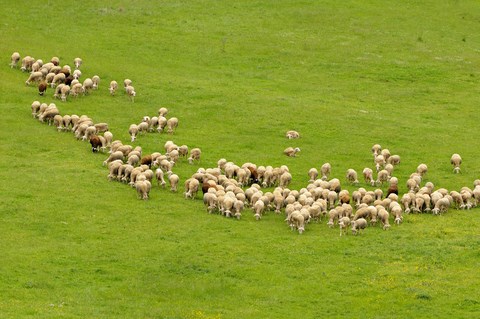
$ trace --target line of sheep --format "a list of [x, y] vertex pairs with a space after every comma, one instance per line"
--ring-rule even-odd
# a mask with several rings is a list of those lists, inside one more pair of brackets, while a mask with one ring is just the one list
[[[14, 52], [11, 57], [10, 68], [18, 68], [19, 61], [21, 60], [21, 71], [30, 73], [25, 83], [28, 86], [36, 84], [40, 95], [44, 95], [49, 87], [54, 90], [53, 97], [59, 99], [65, 103], [69, 96], [76, 97], [89, 94], [91, 90], [97, 90], [100, 82], [100, 78], [97, 74], [87, 78], [80, 82], [82, 74], [80, 67], [83, 63], [82, 59], [78, 57], [74, 59], [74, 71], [69, 64], [61, 66], [59, 57], [52, 57], [49, 62], [44, 63], [42, 59], [36, 59], [28, 55], [22, 59], [18, 52]], [[131, 80], [125, 78], [124, 83], [125, 92], [133, 103], [136, 94], [135, 89], [133, 88]], [[119, 84], [114, 80], [110, 82], [109, 91], [112, 96], [116, 93]]]
[[154, 116], [152, 117], [148, 116], [144, 116], [139, 124], [131, 124], [128, 131], [131, 138], [131, 142], [134, 142], [139, 134], [145, 134], [151, 132], [156, 132], [161, 133], [165, 131], [165, 127], [168, 134], [174, 134], [175, 130], [178, 126], [178, 118], [174, 117], [167, 119], [166, 116], [168, 112], [168, 108], [163, 107], [158, 110], [158, 116]]

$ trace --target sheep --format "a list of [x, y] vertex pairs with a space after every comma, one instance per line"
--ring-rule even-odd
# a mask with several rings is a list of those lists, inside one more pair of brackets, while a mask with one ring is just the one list
[[445, 197], [440, 199], [436, 202], [435, 206], [432, 211], [433, 214], [436, 215], [440, 214], [447, 211], [448, 210], [450, 206], [450, 202], [448, 198]]
[[209, 213], [213, 213], [215, 210], [217, 206], [217, 196], [214, 189], [212, 189], [212, 190], [205, 193], [204, 192], [203, 199], [204, 205], [206, 206], [208, 214]]
[[347, 182], [348, 182], [354, 185], [358, 185], [359, 181], [358, 182], [357, 172], [353, 169], [348, 169], [346, 174], [346, 178]]
[[129, 85], [125, 88], [126, 90], [127, 96], [129, 97], [132, 102], [134, 102], [134, 99], [136, 95], [136, 92], [133, 86]]
[[200, 160], [201, 152], [200, 148], [192, 148], [190, 152], [190, 157], [188, 159], [189, 164], [193, 164], [194, 160], [195, 161], [199, 162]]
[[61, 87], [61, 100], [64, 102], [66, 102], [68, 96], [70, 92], [70, 87], [69, 85], [65, 85]]
[[171, 187], [171, 191], [173, 192], [177, 192], [177, 187], [179, 182], [179, 178], [178, 175], [172, 173], [168, 175], [168, 179]]
[[128, 131], [131, 138], [131, 142], [134, 142], [138, 133], [139, 129], [138, 131], [138, 126], [135, 124], [131, 124]]
[[164, 177], [164, 173], [162, 169], [161, 168], [157, 168], [155, 171], [155, 176], [157, 180], [157, 185], [160, 187], [165, 188], [166, 183]]
[[392, 165], [395, 166], [399, 164], [400, 164], [400, 156], [398, 155], [392, 155], [388, 157], [387, 162], [387, 163]]
[[400, 204], [396, 203], [397, 202], [392, 202], [392, 206], [390, 209], [391, 214], [394, 216], [394, 221], [398, 226], [403, 220], [402, 212], [403, 212], [401, 207]]
[[162, 108], [159, 108], [158, 112], [158, 116], [161, 117], [165, 117], [167, 115], [168, 111], [168, 109], [164, 107], [160, 107]]
[[104, 166], [113, 161], [118, 160], [123, 160], [124, 156], [123, 152], [119, 151], [114, 151], [116, 152], [111, 153], [107, 159], [103, 162], [103, 166]]
[[54, 126], [56, 126], [58, 131], [64, 130], [63, 129], [63, 118], [60, 114], [58, 114], [53, 117]]
[[77, 69], [73, 71], [72, 75], [74, 80], [78, 80], [81, 77], [82, 73], [80, 70]]
[[82, 93], [83, 93], [83, 87], [81, 83], [76, 83], [72, 85], [71, 86], [70, 94], [74, 97], [76, 98], [77, 97]]
[[178, 118], [174, 117], [168, 119], [166, 124], [167, 128], [167, 133], [169, 134], [173, 134], [178, 125]]
[[43, 96], [45, 93], [47, 89], [48, 85], [45, 81], [41, 81], [38, 85], [38, 89], [39, 95]]
[[132, 83], [132, 80], [128, 79], [125, 79], [123, 83], [124, 83], [124, 85], [125, 91], [127, 87], [132, 85], [133, 81]]
[[81, 58], [77, 57], [74, 60], [75, 69], [79, 69], [83, 62]]
[[339, 216], [338, 211], [335, 209], [330, 209], [328, 213], [329, 217], [329, 222], [328, 220], [327, 224], [331, 229], [334, 225], [336, 220], [338, 220]]
[[98, 152], [100, 148], [104, 146], [104, 144], [101, 139], [100, 136], [96, 135], [91, 135], [90, 138], [90, 143], [92, 147], [92, 152]]
[[292, 229], [297, 229], [300, 235], [301, 234], [305, 231], [305, 216], [299, 211], [294, 211], [289, 217], [290, 226]]
[[194, 199], [196, 196], [200, 183], [196, 178], [190, 178], [186, 180], [184, 186], [185, 186], [185, 190], [184, 195], [186, 199], [191, 198], [189, 199]]
[[136, 188], [139, 199], [147, 200], [149, 197], [149, 193], [151, 189], [151, 183], [147, 180], [141, 180], [135, 182], [135, 188]]
[[157, 131], [158, 133], [162, 133], [164, 130], [164, 129], [167, 124], [167, 119], [163, 116], [159, 116], [158, 118], [158, 122]]
[[366, 219], [362, 218], [360, 218], [351, 222], [351, 227], [352, 233], [353, 235], [357, 235], [361, 230], [366, 228], [367, 227], [367, 223]]
[[383, 207], [378, 210], [378, 216], [380, 220], [381, 221], [383, 226], [383, 230], [386, 230], [390, 228], [389, 219], [389, 215], [388, 211], [384, 208]]
[[98, 87], [100, 81], [100, 77], [98, 75], [94, 75], [92, 78], [92, 83], [93, 81], [92, 89], [97, 91]]
[[427, 173], [428, 169], [427, 165], [422, 163], [423, 164], [419, 164], [417, 168], [416, 173], [417, 173], [422, 177]]
[[460, 166], [462, 162], [462, 159], [460, 155], [455, 153], [451, 157], [450, 163], [453, 165], [453, 172], [456, 173], [460, 173]]
[[22, 59], [22, 63], [21, 70], [23, 72], [29, 71], [29, 73], [32, 69], [32, 66], [35, 61], [36, 60], [32, 57], [30, 56], [26, 56]]
[[318, 170], [315, 168], [311, 168], [308, 173], [309, 179], [309, 183], [312, 183], [317, 179], [318, 175]]
[[265, 202], [260, 199], [259, 199], [254, 203], [253, 208], [254, 212], [255, 212], [254, 216], [256, 220], [260, 220], [265, 209]]
[[144, 122], [142, 122], [137, 125], [138, 131], [139, 133], [146, 134], [148, 131], [148, 123]]
[[347, 228], [351, 223], [351, 221], [349, 217], [343, 216], [345, 217], [340, 218], [338, 222], [340, 230], [340, 236], [342, 236], [342, 234], [347, 234]]
[[370, 184], [372, 186], [376, 185], [373, 177], [373, 170], [367, 167], [363, 169], [362, 173], [364, 177], [365, 183]]
[[382, 149], [380, 145], [378, 144], [374, 144], [372, 147], [372, 151], [374, 159], [377, 155], [379, 155]]
[[289, 147], [287, 148], [282, 152], [286, 155], [290, 157], [296, 157], [296, 153], [300, 152], [300, 148], [296, 147], [297, 148]]
[[379, 171], [377, 175], [376, 186], [382, 185], [389, 180], [389, 176], [388, 171], [384, 170]]
[[34, 119], [36, 117], [38, 112], [39, 112], [41, 104], [39, 101], [35, 101], [34, 102], [33, 101], [31, 105], [32, 115]]
[[48, 123], [50, 126], [52, 121], [55, 116], [55, 115], [60, 114], [59, 110], [58, 109], [54, 103], [50, 103], [44, 111], [43, 113], [39, 115], [39, 120], [43, 123], [46, 119]]
[[331, 172], [331, 164], [329, 163], [324, 163], [321, 167], [321, 172], [322, 176], [321, 178], [322, 180], [326, 180], [328, 179]]
[[19, 53], [17, 52], [13, 52], [13, 54], [11, 56], [11, 60], [10, 67], [13, 68], [17, 68], [18, 66], [18, 62], [20, 61], [21, 57]]
[[58, 85], [65, 82], [66, 77], [64, 73], [57, 73], [53, 78], [51, 84], [51, 88], [55, 88]]
[[109, 88], [110, 95], [114, 96], [116, 92], [116, 91], [118, 88], [118, 83], [114, 80], [113, 79], [110, 83]]
[[288, 187], [292, 179], [292, 175], [288, 172], [285, 172], [280, 176], [279, 187], [284, 188]]
[[386, 164], [384, 156], [380, 154], [381, 155], [377, 155], [374, 159], [375, 165], [377, 172], [384, 168], [385, 164]]
[[89, 94], [90, 90], [93, 89], [93, 80], [91, 78], [87, 78], [83, 81], [82, 88], [83, 94], [85, 95]]
[[26, 85], [30, 85], [33, 82], [40, 82], [44, 77], [43, 73], [39, 71], [35, 72], [30, 73], [29, 77], [25, 83]]
[[296, 139], [300, 137], [300, 135], [297, 131], [291, 130], [290, 130], [286, 132], [286, 138], [291, 139]]

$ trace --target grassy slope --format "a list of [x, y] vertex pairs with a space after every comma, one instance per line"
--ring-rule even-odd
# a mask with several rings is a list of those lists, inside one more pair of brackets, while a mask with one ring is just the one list
[[[302, 237], [288, 231], [280, 216], [268, 215], [258, 224], [247, 213], [239, 223], [205, 214], [201, 203], [182, 200], [181, 195], [155, 189], [149, 202], [137, 201], [133, 189], [106, 181], [106, 170], [100, 166], [105, 156], [91, 154], [86, 143], [76, 142], [70, 134], [62, 134], [31, 119], [29, 105], [36, 98], [35, 89], [24, 87], [25, 74], [8, 68], [8, 57], [14, 50], [46, 60], [55, 54], [67, 63], [77, 56], [84, 58], [83, 76], [100, 75], [102, 90], [80, 100], [57, 104], [63, 114], [84, 114], [109, 123], [116, 138], [127, 140], [127, 126], [164, 105], [181, 120], [174, 142], [203, 148], [202, 167], [212, 167], [221, 156], [242, 164], [247, 161], [265, 165], [289, 165], [294, 177], [293, 188], [305, 187], [307, 170], [329, 160], [335, 177], [343, 178], [345, 169], [371, 166], [370, 146], [377, 142], [403, 157], [396, 173], [402, 183], [421, 161], [429, 164], [428, 180], [449, 190], [471, 185], [479, 175], [477, 158], [478, 35], [471, 31], [478, 29], [478, 9], [474, 2], [410, 3], [387, 5], [379, 1], [324, 2], [241, 2], [236, 4], [205, 1], [182, 2], [83, 2], [82, 9], [65, 0], [53, 11], [44, 4], [19, 3], [2, 5], [0, 35], [1, 69], [0, 110], [4, 125], [0, 129], [2, 142], [0, 228], [3, 257], [0, 266], [0, 317], [43, 318], [62, 317], [241, 318], [344, 317], [476, 317], [478, 310], [478, 212], [452, 212], [441, 217], [407, 216], [405, 223], [389, 232], [369, 228], [364, 236], [339, 238], [337, 231], [313, 223]], [[133, 80], [139, 96], [133, 106], [123, 95], [112, 98], [105, 93], [109, 80]], [[295, 144], [303, 148], [299, 159], [284, 158], [280, 151], [293, 144], [282, 136], [290, 127], [299, 130], [304, 137]], [[152, 134], [138, 139], [145, 152], [161, 150], [167, 136]], [[448, 160], [453, 151], [464, 157], [463, 174], [453, 177]], [[185, 180], [197, 167], [181, 163], [175, 170]], [[50, 94], [41, 101], [51, 102]]]

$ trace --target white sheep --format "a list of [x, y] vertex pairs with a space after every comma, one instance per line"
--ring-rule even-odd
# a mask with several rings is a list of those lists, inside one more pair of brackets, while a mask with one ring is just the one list
[[18, 62], [20, 61], [21, 57], [19, 53], [17, 52], [13, 52], [13, 54], [11, 56], [11, 62], [10, 64], [11, 68], [17, 68], [18, 66]]
[[72, 85], [71, 84], [71, 88], [70, 93], [72, 96], [76, 98], [77, 97], [82, 93], [83, 93], [83, 85], [80, 83], [76, 83]]
[[387, 163], [392, 165], [395, 166], [399, 164], [400, 164], [400, 156], [398, 155], [391, 155], [389, 158], [388, 156]]
[[137, 125], [138, 131], [139, 133], [146, 134], [148, 131], [148, 123], [146, 122], [142, 122]]
[[450, 163], [452, 164], [453, 168], [453, 172], [456, 173], [460, 173], [460, 166], [462, 162], [462, 159], [460, 155], [455, 153], [451, 157]]
[[170, 172], [168, 175], [168, 179], [171, 187], [171, 191], [173, 192], [177, 192], [177, 189], [179, 181], [179, 176], [176, 174]]
[[34, 72], [30, 73], [29, 77], [24, 84], [29, 85], [33, 82], [40, 82], [44, 77], [43, 73], [39, 71]]
[[[31, 104], [32, 116], [35, 118], [37, 115], [40, 109], [41, 103], [39, 101], [35, 101]], [[46, 108], [46, 105], [45, 106]]]
[[77, 69], [73, 71], [73, 75], [72, 73], [74, 79], [77, 80], [81, 77], [82, 73], [80, 70]]
[[131, 124], [128, 131], [131, 138], [131, 142], [134, 142], [139, 131], [138, 128], [139, 127], [135, 124]]
[[192, 148], [190, 152], [190, 157], [188, 159], [189, 164], [193, 164], [195, 160], [196, 161], [199, 162], [200, 160], [201, 152], [200, 148]]
[[383, 169], [386, 163], [384, 156], [380, 154], [381, 155], [378, 155], [374, 158], [375, 166], [378, 173], [381, 169]]
[[353, 234], [355, 235], [367, 227], [367, 223], [366, 219], [362, 218], [360, 218], [351, 222], [352, 227], [351, 229]]
[[168, 119], [166, 124], [167, 128], [167, 133], [169, 134], [173, 134], [178, 125], [178, 118], [174, 117]]
[[70, 92], [70, 86], [68, 85], [64, 85], [61, 89], [61, 99], [64, 103], [66, 101], [68, 96]]
[[189, 199], [193, 199], [196, 197], [199, 187], [200, 183], [199, 182], [196, 178], [190, 178], [186, 180], [184, 186], [185, 186], [185, 190], [184, 195], [186, 199], [191, 198]]
[[389, 214], [387, 210], [385, 208], [381, 207], [378, 211], [378, 213], [377, 215], [382, 223], [383, 227], [383, 230], [386, 230], [390, 228], [389, 219]]
[[137, 191], [138, 195], [140, 199], [147, 200], [149, 197], [149, 193], [151, 189], [151, 185], [150, 181], [146, 180], [137, 180], [135, 183], [135, 187]]
[[65, 82], [66, 77], [64, 73], [57, 73], [53, 78], [51, 83], [51, 87], [54, 88], [58, 85]]
[[79, 69], [83, 62], [81, 58], [77, 57], [74, 60], [75, 69]]
[[372, 169], [367, 167], [366, 169], [365, 167], [362, 173], [363, 173], [364, 179], [366, 183], [371, 185], [372, 186], [376, 185], [375, 184], [375, 181], [373, 177], [373, 171]]
[[85, 95], [87, 95], [93, 87], [93, 80], [90, 78], [86, 78], [83, 82], [82, 88], [84, 96]]
[[318, 177], [318, 170], [315, 168], [311, 168], [308, 173], [309, 179], [309, 183], [313, 183]]
[[374, 159], [377, 155], [379, 155], [382, 149], [382, 147], [378, 144], [374, 144], [372, 147], [372, 151]]
[[416, 172], [422, 177], [427, 173], [428, 169], [427, 165], [422, 163], [423, 164], [419, 164], [417, 168]]
[[32, 57], [30, 56], [26, 56], [22, 59], [22, 63], [21, 70], [23, 72], [29, 71], [29, 73], [32, 69], [32, 66], [35, 61], [36, 60]]
[[110, 95], [114, 96], [118, 88], [118, 83], [114, 80], [113, 79], [110, 83], [109, 88]]
[[296, 147], [295, 148], [291, 147], [286, 148], [283, 152], [286, 155], [290, 157], [296, 157], [296, 153], [300, 152], [300, 148]]
[[359, 181], [358, 182], [358, 177], [357, 172], [353, 169], [348, 169], [346, 174], [346, 178], [347, 182], [348, 182], [354, 185], [358, 185]]
[[292, 179], [292, 175], [287, 171], [280, 176], [279, 185], [279, 187], [284, 188], [288, 187]]
[[327, 162], [328, 163], [324, 163], [321, 167], [321, 173], [322, 177], [321, 178], [322, 180], [326, 180], [328, 179], [331, 172], [331, 164]]
[[448, 198], [444, 197], [437, 201], [432, 211], [433, 214], [436, 215], [440, 214], [447, 211], [448, 210], [450, 206], [450, 202]]
[[127, 95], [130, 99], [133, 103], [134, 101], [134, 99], [136, 95], [136, 92], [133, 86], [130, 85], [125, 88], [126, 90]]
[[125, 91], [127, 87], [132, 85], [133, 81], [132, 83], [132, 80], [128, 79], [125, 79], [123, 83], [124, 83], [124, 85]]
[[296, 139], [300, 137], [300, 135], [297, 131], [293, 130], [290, 130], [286, 132], [286, 138], [291, 139]]
[[338, 222], [340, 230], [340, 236], [342, 236], [342, 234], [348, 234], [347, 229], [347, 228], [351, 223], [351, 221], [349, 217], [345, 216], [341, 218], [340, 218]]

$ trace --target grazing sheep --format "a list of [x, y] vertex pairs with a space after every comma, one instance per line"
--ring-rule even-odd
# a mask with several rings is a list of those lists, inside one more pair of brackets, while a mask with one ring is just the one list
[[329, 163], [324, 163], [321, 167], [321, 173], [322, 177], [321, 178], [322, 180], [326, 180], [328, 179], [331, 172], [331, 164]]
[[177, 192], [178, 182], [179, 184], [179, 179], [178, 175], [172, 173], [168, 175], [168, 179], [171, 187], [171, 191], [173, 192]]
[[376, 185], [375, 184], [375, 181], [373, 177], [373, 170], [369, 168], [364, 168], [363, 172], [362, 172], [364, 177], [365, 183], [370, 184], [372, 186]]
[[292, 175], [287, 171], [288, 172], [285, 172], [280, 176], [279, 187], [284, 188], [288, 187], [292, 179]]
[[76, 98], [77, 97], [82, 93], [83, 93], [83, 85], [80, 83], [76, 83], [71, 86], [70, 94], [74, 97]]
[[98, 87], [100, 81], [100, 77], [98, 75], [94, 75], [92, 78], [92, 83], [93, 81], [92, 89], [97, 91]]
[[352, 233], [353, 235], [357, 235], [362, 230], [366, 228], [367, 227], [367, 223], [366, 219], [362, 218], [360, 218], [351, 222], [352, 228], [351, 226]]
[[87, 78], [83, 81], [82, 88], [83, 94], [85, 95], [89, 94], [90, 90], [93, 89], [93, 80], [91, 78]]
[[92, 152], [98, 152], [100, 148], [104, 146], [104, 142], [102, 141], [100, 136], [96, 135], [91, 135], [90, 138], [90, 143], [92, 147]]
[[428, 169], [427, 165], [422, 163], [423, 164], [419, 164], [417, 168], [416, 172], [422, 177], [427, 173]]
[[133, 86], [129, 85], [125, 88], [126, 90], [127, 96], [129, 97], [132, 102], [134, 102], [134, 99], [136, 95], [136, 92]]
[[190, 178], [186, 180], [184, 186], [185, 186], [185, 190], [184, 195], [186, 199], [191, 198], [189, 199], [194, 199], [196, 196], [199, 188], [200, 182], [195, 178]]
[[318, 177], [318, 170], [315, 168], [311, 168], [308, 173], [309, 179], [309, 183], [313, 183]]
[[53, 78], [51, 84], [51, 88], [55, 88], [56, 86], [65, 82], [66, 77], [64, 73], [57, 73]]
[[39, 95], [43, 96], [45, 93], [47, 89], [48, 85], [45, 81], [41, 81], [38, 85], [38, 87]]
[[398, 155], [391, 155], [389, 158], [388, 156], [387, 163], [392, 165], [395, 166], [399, 164], [400, 164], [400, 156]]
[[348, 234], [347, 229], [347, 228], [351, 223], [351, 221], [349, 217], [343, 216], [345, 217], [340, 218], [338, 222], [340, 230], [340, 236], [342, 236], [342, 234]]
[[379, 144], [375, 144], [372, 146], [372, 150], [373, 156], [375, 159], [377, 155], [379, 155], [382, 149], [380, 145]]
[[166, 183], [164, 179], [164, 173], [162, 169], [161, 168], [157, 168], [155, 171], [155, 176], [157, 180], [157, 185], [160, 187], [165, 188]]
[[433, 214], [436, 215], [446, 212], [449, 208], [450, 206], [450, 202], [448, 198], [444, 197], [444, 198], [439, 199], [436, 203], [432, 211]]
[[10, 64], [11, 68], [17, 68], [18, 66], [18, 62], [20, 61], [21, 57], [19, 53], [17, 52], [13, 52], [13, 54], [11, 56], [11, 62]]
[[44, 77], [43, 73], [39, 71], [35, 72], [30, 73], [29, 77], [25, 83], [26, 85], [30, 85], [33, 82], [40, 82]]
[[383, 230], [386, 230], [390, 228], [389, 219], [389, 215], [388, 211], [384, 208], [383, 207], [378, 210], [378, 216], [380, 220], [381, 221], [383, 226]]
[[158, 116], [161, 117], [165, 117], [167, 115], [168, 111], [168, 109], [164, 107], [160, 107], [162, 108], [159, 108], [158, 112]]
[[451, 157], [450, 163], [453, 165], [453, 172], [456, 173], [460, 173], [460, 166], [462, 162], [461, 156], [460, 155], [455, 153]]
[[173, 117], [169, 119], [168, 119], [166, 124], [167, 128], [167, 133], [169, 134], [173, 134], [175, 130], [178, 126], [178, 118], [174, 117]]
[[149, 193], [151, 189], [151, 185], [150, 181], [146, 180], [139, 180], [135, 182], [135, 188], [136, 188], [139, 199], [147, 200], [149, 197]]
[[290, 157], [296, 157], [296, 153], [300, 151], [300, 148], [296, 147], [297, 148], [289, 147], [287, 148], [282, 152], [286, 155]]
[[286, 138], [291, 139], [296, 139], [300, 137], [300, 135], [297, 131], [291, 130], [290, 130], [286, 132]]
[[82, 73], [80, 70], [76, 69], [75, 71], [74, 69], [72, 76], [73, 74], [73, 79], [76, 80], [77, 80], [81, 77]]
[[113, 161], [118, 160], [123, 160], [124, 156], [123, 152], [121, 151], [116, 151], [112, 153], [111, 153], [107, 159], [103, 162], [103, 166], [104, 166]]
[[387, 172], [384, 168], [383, 170], [379, 171], [377, 175], [377, 179], [376, 182], [377, 186], [382, 185], [389, 180], [389, 176], [388, 171]]
[[300, 235], [301, 234], [305, 231], [305, 226], [306, 220], [305, 222], [305, 217], [301, 212], [296, 210], [297, 211], [292, 212], [289, 217], [288, 220], [290, 222], [290, 226], [292, 230], [297, 229]]
[[113, 79], [110, 83], [109, 88], [110, 95], [115, 95], [116, 91], [118, 88], [118, 83], [114, 80]]
[[21, 70], [23, 72], [29, 71], [28, 72], [32, 71], [32, 66], [35, 61], [36, 60], [32, 57], [30, 56], [26, 56], [22, 59], [22, 63]]
[[348, 182], [354, 185], [358, 185], [359, 181], [358, 180], [357, 172], [353, 169], [348, 169], [346, 174], [346, 178], [347, 182]]
[[83, 62], [81, 58], [78, 57], [74, 59], [74, 61], [75, 69], [79, 69]]
[[68, 85], [63, 85], [61, 88], [61, 101], [66, 102], [68, 96], [70, 92], [70, 86]]
[[124, 87], [125, 89], [129, 86], [131, 86], [133, 82], [131, 82], [133, 81], [129, 79], [125, 79], [123, 83], [124, 83]]
[[260, 199], [259, 199], [254, 203], [253, 208], [254, 212], [255, 212], [254, 216], [256, 220], [260, 220], [265, 209], [265, 202]]
[[135, 124], [131, 124], [128, 131], [131, 138], [131, 142], [134, 142], [139, 131], [138, 128], [139, 127]]
[[193, 164], [194, 160], [195, 161], [199, 162], [200, 160], [201, 152], [200, 148], [193, 148], [190, 152], [190, 157], [188, 159], [189, 164]]
[[384, 168], [385, 164], [386, 164], [384, 156], [380, 154], [381, 155], [377, 155], [374, 160], [377, 172]]

